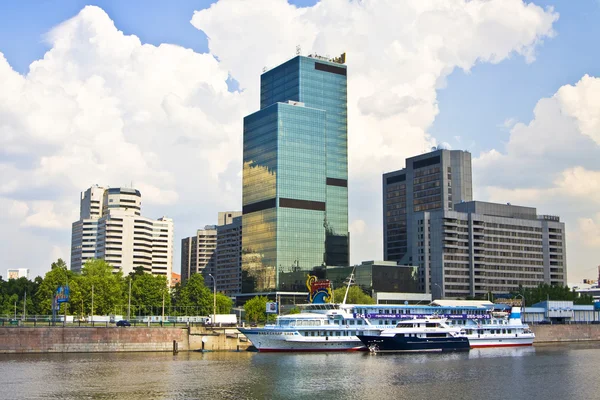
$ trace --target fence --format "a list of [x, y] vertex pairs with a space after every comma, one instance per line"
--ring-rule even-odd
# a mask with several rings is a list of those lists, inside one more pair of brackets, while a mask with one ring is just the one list
[[[5, 327], [45, 327], [58, 326], [62, 327], [66, 326], [71, 327], [114, 327], [118, 321], [123, 320], [122, 316], [89, 316], [82, 318], [78, 318], [71, 316], [67, 316], [67, 320], [64, 322], [64, 316], [59, 316], [53, 321], [51, 315], [31, 315], [24, 318], [18, 315], [16, 318], [12, 315], [5, 315], [0, 317], [0, 326]], [[204, 326], [205, 316], [164, 316], [147, 316], [137, 316], [129, 320], [130, 325], [134, 327], [138, 326], [143, 327], [175, 327]]]

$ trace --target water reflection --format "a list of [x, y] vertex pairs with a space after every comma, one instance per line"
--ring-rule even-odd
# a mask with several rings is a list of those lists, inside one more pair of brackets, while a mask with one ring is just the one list
[[196, 399], [312, 399], [326, 397], [330, 399], [352, 398], [357, 399], [455, 399], [597, 398], [595, 389], [596, 369], [600, 359], [599, 344], [480, 349], [457, 353], [387, 354], [352, 353], [278, 354], [242, 352], [238, 353], [181, 353], [175, 356], [168, 353], [11, 355], [0, 355], [0, 399]]

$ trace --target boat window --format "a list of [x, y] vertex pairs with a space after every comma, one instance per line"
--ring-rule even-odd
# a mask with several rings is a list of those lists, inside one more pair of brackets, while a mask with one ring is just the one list
[[448, 335], [445, 333], [426, 333], [426, 335], [425, 336], [429, 338], [440, 338], [445, 337]]
[[349, 320], [349, 325], [355, 325], [355, 320]]
[[434, 328], [438, 325], [434, 323], [426, 323], [425, 326], [429, 328]]

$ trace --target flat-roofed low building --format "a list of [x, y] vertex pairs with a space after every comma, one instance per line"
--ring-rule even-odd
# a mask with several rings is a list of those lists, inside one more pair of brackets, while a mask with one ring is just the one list
[[[353, 267], [339, 267], [329, 266], [325, 267], [325, 275], [326, 279], [330, 280], [334, 289], [347, 286], [351, 274], [354, 273], [354, 284], [361, 288], [365, 292], [373, 297], [379, 293], [410, 293], [414, 294], [421, 293], [419, 289], [418, 272], [418, 267], [412, 266], [399, 265], [394, 261], [365, 261]], [[408, 296], [411, 300], [416, 299], [421, 300], [420, 296]], [[343, 299], [335, 299], [336, 302], [341, 302]], [[402, 301], [410, 299], [404, 297]]]

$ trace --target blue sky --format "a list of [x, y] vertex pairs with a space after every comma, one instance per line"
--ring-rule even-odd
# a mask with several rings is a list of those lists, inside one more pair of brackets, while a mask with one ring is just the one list
[[552, 96], [561, 85], [576, 83], [585, 74], [600, 76], [600, 53], [591, 49], [597, 46], [600, 35], [600, 2], [591, 0], [575, 1], [566, 0], [558, 1], [546, 1], [535, 1], [534, 3], [545, 7], [552, 6], [561, 15], [555, 25], [556, 37], [545, 40], [543, 45], [536, 49], [536, 60], [529, 64], [525, 63], [522, 57], [513, 57], [498, 64], [480, 64], [468, 72], [456, 69], [448, 80], [447, 88], [438, 92], [440, 112], [430, 132], [439, 139], [448, 142], [455, 148], [460, 148], [453, 137], [462, 136], [463, 145], [468, 147], [473, 140], [477, 143], [473, 150], [476, 154], [481, 150], [488, 150], [500, 141], [507, 141], [509, 132], [502, 124], [506, 119], [513, 118], [522, 122], [527, 122], [532, 119], [534, 106], [540, 98]]
[[[511, 37], [474, 43], [476, 54], [486, 54], [484, 46], [516, 50], [519, 46], [534, 47], [535, 60], [530, 63], [513, 51], [502, 55], [498, 64], [477, 62], [466, 72], [457, 68], [447, 77], [445, 87], [433, 91], [416, 81], [403, 81], [401, 74], [414, 75], [424, 61], [423, 76], [437, 76], [436, 64], [447, 62], [443, 54], [430, 54], [423, 50], [427, 42], [419, 42], [421, 48], [409, 49], [421, 36], [401, 36], [394, 22], [416, 11], [408, 2], [364, 2], [369, 8], [360, 19], [370, 23], [368, 45], [353, 48], [348, 60], [359, 60], [362, 52], [371, 58], [387, 51], [398, 41], [406, 52], [391, 60], [400, 73], [384, 69], [370, 75], [380, 65], [350, 64], [349, 92], [364, 96], [362, 104], [393, 105], [394, 96], [378, 98], [370, 92], [374, 86], [407, 92], [419, 109], [415, 114], [374, 115], [354, 106], [349, 133], [358, 139], [350, 150], [350, 161], [356, 163], [350, 186], [350, 212], [353, 262], [381, 258], [380, 173], [403, 167], [404, 158], [424, 149], [426, 131], [439, 142], [447, 142], [455, 149], [471, 150], [474, 158], [483, 160], [475, 171], [477, 199], [537, 206], [544, 212], [563, 215], [572, 241], [569, 255], [580, 272], [595, 268], [600, 247], [600, 208], [587, 194], [575, 200], [563, 194], [566, 186], [578, 191], [581, 187], [563, 177], [577, 177], [588, 181], [600, 173], [600, 158], [593, 122], [595, 109], [584, 110], [586, 104], [592, 104], [594, 90], [580, 83], [570, 95], [557, 100], [568, 121], [555, 121], [553, 108], [537, 117], [540, 130], [512, 127], [517, 121], [528, 125], [534, 117], [534, 108], [543, 99], [553, 98], [564, 85], [577, 85], [585, 74], [600, 78], [600, 0], [535, 0], [534, 4], [561, 14], [551, 25], [556, 36], [548, 37], [548, 27], [540, 23], [537, 35], [527, 35], [532, 20], [510, 20], [506, 25]], [[0, 2], [0, 49], [13, 69], [25, 77], [32, 61], [41, 59], [52, 45], [44, 40], [45, 34], [89, 5], [99, 6], [125, 35], [136, 35], [142, 42], [156, 46], [169, 42], [200, 53], [209, 53], [206, 31], [213, 39], [212, 53], [227, 69], [185, 54], [182, 64], [197, 65], [214, 75], [190, 74], [162, 90], [159, 104], [192, 79], [214, 89], [213, 98], [201, 98], [209, 92], [180, 94], [201, 102], [193, 109], [209, 109], [221, 118], [216, 121], [191, 121], [202, 134], [218, 126], [231, 150], [239, 146], [241, 119], [258, 105], [256, 86], [262, 66], [284, 61], [300, 42], [342, 51], [364, 38], [352, 31], [339, 35], [346, 25], [357, 22], [344, 12], [350, 7], [342, 1], [328, 3], [328, 12], [302, 16], [281, 6], [275, 15], [238, 5], [253, 4], [259, 9], [259, 2], [238, 3], [222, 1], [191, 24], [194, 11], [208, 9], [214, 1], [102, 0], [23, 0], [16, 2]], [[0, 254], [8, 254], [0, 263], [35, 269], [38, 275], [59, 255], [68, 260], [70, 230], [69, 213], [76, 207], [77, 195], [90, 181], [112, 186], [124, 184], [110, 180], [121, 175], [105, 173], [112, 164], [100, 165], [93, 178], [74, 180], [64, 187], [50, 183], [68, 181], [59, 175], [47, 177], [42, 161], [55, 160], [69, 159], [71, 149], [44, 146], [33, 128], [20, 132], [22, 143], [9, 134], [8, 144], [18, 151], [0, 153], [0, 172], [4, 166], [21, 182], [43, 174], [48, 184], [0, 186], [0, 206], [6, 200], [22, 218], [4, 226], [0, 214]], [[179, 239], [208, 224], [214, 224], [218, 210], [239, 208], [239, 179], [240, 161], [235, 149], [211, 159], [215, 171], [198, 171], [198, 188], [213, 187], [214, 199], [180, 180], [158, 192], [158, 201], [146, 194], [143, 214], [153, 217], [165, 214], [175, 216], [175, 272], [179, 267]], [[147, 144], [132, 139], [132, 132], [149, 128], [127, 119], [138, 111], [151, 114], [140, 99], [117, 91], [125, 84], [109, 74], [102, 77], [120, 103], [131, 109], [119, 118], [124, 123], [125, 144], [140, 151], [144, 159], [150, 159], [165, 147], [143, 148]], [[580, 146], [554, 164], [550, 148], [534, 154], [528, 176], [517, 171], [525, 184], [510, 182], [515, 172], [509, 169], [522, 154], [521, 143], [537, 147], [541, 141], [569, 143], [573, 130], [578, 136], [571, 141]], [[60, 75], [71, 62], [83, 71], [90, 66], [76, 56], [89, 50], [74, 42], [75, 53], [56, 53], [56, 60], [46, 66], [59, 84], [88, 90], [84, 83]], [[167, 166], [182, 159], [173, 146], [153, 174], [125, 178], [159, 189], [166, 181], [151, 181], [157, 176], [180, 176], [182, 172]], [[249, 89], [243, 95], [217, 93], [223, 71], [232, 75]], [[4, 111], [26, 128], [31, 121], [46, 121], [33, 110], [4, 109], [0, 92], [0, 117]], [[26, 266], [12, 249], [27, 249], [26, 240], [39, 240], [39, 255]], [[188, 125], [169, 125], [159, 118], [152, 126], [164, 128], [163, 137], [188, 129]], [[124, 65], [141, 76], [153, 77], [166, 70]], [[33, 93], [46, 93], [58, 83], [30, 81]], [[467, 49], [451, 40], [444, 44], [470, 64]], [[450, 12], [438, 4], [431, 7], [448, 13], [443, 23], [453, 28], [452, 14], [470, 2], [463, 3]], [[520, 3], [499, 1], [506, 12], [523, 11]], [[84, 23], [94, 24], [106, 17], [95, 12], [81, 18]], [[546, 127], [559, 126], [564, 123], [564, 142], [559, 141], [560, 132], [545, 134]], [[317, 0], [289, 0], [298, 7], [313, 7]], [[428, 39], [439, 40], [439, 30], [426, 26]], [[231, 30], [241, 33], [236, 44], [227, 40]], [[436, 103], [440, 111], [431, 125], [427, 122]], [[53, 217], [51, 229], [42, 223], [44, 212]], [[507, 19], [487, 20], [483, 17], [486, 29]], [[142, 93], [149, 82], [141, 81], [132, 85]], [[375, 17], [384, 19], [387, 12], [394, 18], [382, 24]], [[78, 139], [62, 132], [66, 144]], [[163, 56], [166, 50], [154, 48], [148, 52]], [[229, 79], [224, 90], [239, 87]], [[511, 151], [507, 145], [512, 134], [515, 139]], [[584, 149], [586, 164], [577, 159]], [[88, 114], [69, 116], [71, 122]], [[584, 247], [578, 248], [586, 238], [592, 238]], [[195, 168], [192, 162], [177, 167]], [[0, 146], [4, 144], [0, 120]], [[374, 135], [361, 142], [360, 135]], [[8, 233], [16, 226], [20, 227], [14, 235]], [[367, 82], [376, 75], [380, 81]], [[32, 201], [32, 192], [40, 203]], [[358, 32], [363, 26], [352, 26]]]

